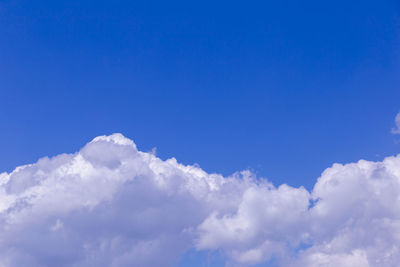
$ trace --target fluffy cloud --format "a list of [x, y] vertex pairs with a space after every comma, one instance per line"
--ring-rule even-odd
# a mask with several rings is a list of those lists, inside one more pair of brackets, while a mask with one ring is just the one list
[[64, 154], [51, 158], [42, 158], [37, 163], [18, 167], [11, 173], [0, 173], [0, 266], [162, 266], [175, 264], [184, 252], [191, 249], [221, 251], [228, 264], [242, 266], [272, 261], [281, 266], [394, 266], [400, 261], [400, 156], [387, 158], [381, 162], [362, 161], [345, 165], [336, 164], [324, 171], [310, 193], [302, 187], [296, 188], [286, 185], [276, 187], [264, 179], [259, 179], [247, 170], [227, 178], [217, 174], [209, 174], [196, 166], [185, 166], [172, 159], [163, 161], [152, 154], [138, 151], [134, 142], [118, 134], [96, 138], [75, 154]]

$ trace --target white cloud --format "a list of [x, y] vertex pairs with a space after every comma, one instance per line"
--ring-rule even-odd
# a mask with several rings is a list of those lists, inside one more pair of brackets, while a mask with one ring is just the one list
[[396, 115], [395, 120], [395, 127], [391, 129], [393, 130], [391, 132], [394, 134], [400, 134], [400, 112]]
[[283, 185], [277, 187], [245, 170], [228, 178], [217, 174], [208, 174], [197, 166], [183, 166], [174, 159], [163, 161], [151, 153], [139, 152], [132, 141], [118, 134], [96, 138], [75, 154], [64, 154], [51, 158], [42, 158], [37, 163], [19, 167], [11, 173], [0, 173], [0, 266], [163, 266], [176, 263], [184, 252], [191, 249], [220, 251], [231, 265], [249, 265], [272, 260], [283, 266], [396, 266], [400, 259], [400, 156], [387, 158], [381, 162], [362, 161], [345, 165], [335, 164], [323, 172], [312, 191]]

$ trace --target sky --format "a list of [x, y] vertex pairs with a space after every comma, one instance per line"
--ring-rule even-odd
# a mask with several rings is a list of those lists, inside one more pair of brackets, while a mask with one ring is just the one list
[[[385, 203], [395, 200], [396, 191], [390, 191], [387, 185], [398, 188], [395, 177], [400, 177], [398, 154], [400, 150], [400, 27], [400, 3], [394, 0], [370, 1], [256, 1], [252, 2], [212, 1], [52, 1], [0, 0], [0, 173], [4, 172], [0, 196], [0, 230], [6, 238], [0, 239], [0, 255], [9, 255], [4, 266], [46, 266], [57, 261], [58, 266], [93, 266], [85, 251], [90, 251], [109, 266], [124, 266], [143, 251], [159, 255], [161, 260], [180, 266], [231, 265], [290, 266], [295, 263], [310, 266], [327, 259], [342, 265], [356, 262], [360, 266], [389, 265], [400, 258], [396, 251], [399, 240], [384, 239], [380, 248], [359, 233], [371, 227], [384, 236], [390, 231], [381, 224], [372, 226], [364, 221], [380, 218], [377, 209], [384, 209], [393, 228], [398, 219]], [[112, 250], [113, 231], [106, 229], [115, 222], [103, 218], [108, 216], [126, 221], [141, 229], [134, 223], [144, 209], [132, 207], [135, 218], [125, 218], [126, 201], [138, 201], [156, 214], [147, 215], [150, 223], [166, 216], [152, 205], [166, 201], [166, 209], [178, 219], [161, 224], [154, 223], [141, 235], [120, 226], [118, 246]], [[52, 228], [42, 251], [32, 249], [33, 234], [14, 242], [11, 237]], [[68, 207], [61, 205], [58, 211], [43, 209], [46, 203], [63, 202], [54, 195], [58, 185], [66, 188], [65, 199], [75, 196], [77, 200]], [[97, 255], [99, 244], [93, 241], [96, 231], [86, 227], [97, 218], [105, 220], [97, 228], [103, 235], [108, 253]], [[262, 204], [280, 209], [292, 208], [294, 216], [279, 212], [255, 218], [251, 205], [263, 208]], [[65, 240], [63, 253], [49, 250], [65, 229], [70, 229]], [[343, 193], [360, 195], [346, 210], [338, 199]], [[97, 191], [93, 177], [108, 177], [104, 183], [112, 188]], [[328, 222], [348, 222], [350, 214], [354, 214], [357, 225], [341, 228]], [[36, 221], [24, 220], [29, 212], [17, 203], [28, 201]], [[143, 257], [135, 263], [157, 266], [159, 262]], [[362, 215], [358, 214], [360, 201], [371, 204]], [[4, 228], [10, 217], [20, 222], [14, 228]], [[376, 256], [389, 250], [394, 256], [386, 261]], [[352, 244], [337, 240], [337, 233], [356, 241]], [[130, 179], [137, 176], [145, 177], [154, 182], [150, 184]], [[200, 211], [191, 218], [183, 218], [194, 206]], [[324, 185], [342, 180], [343, 187], [333, 188]], [[82, 200], [78, 186], [92, 193]], [[327, 251], [322, 244], [338, 245], [337, 251]], [[116, 210], [115, 214], [106, 214], [106, 201]], [[68, 248], [77, 243], [88, 248], [81, 251]], [[124, 169], [122, 162], [132, 163], [138, 169]], [[130, 196], [140, 188], [150, 195]], [[355, 185], [361, 181], [366, 194], [360, 193]], [[376, 185], [375, 177], [384, 177], [386, 182]], [[149, 240], [156, 242], [154, 251], [148, 248]], [[264, 230], [265, 226], [276, 230], [276, 235]], [[87, 239], [74, 238], [84, 231]], [[206, 183], [209, 189], [193, 190], [193, 186], [202, 188]], [[16, 167], [35, 163], [32, 167], [20, 169]], [[74, 182], [62, 180], [72, 174]], [[126, 247], [136, 247], [130, 255]], [[383, 207], [374, 205], [372, 200], [382, 203]], [[282, 229], [273, 228], [282, 221]], [[127, 192], [120, 188], [129, 183]], [[93, 208], [93, 219], [87, 210]], [[161, 255], [170, 249], [170, 255]], [[235, 236], [238, 230], [243, 236]]]

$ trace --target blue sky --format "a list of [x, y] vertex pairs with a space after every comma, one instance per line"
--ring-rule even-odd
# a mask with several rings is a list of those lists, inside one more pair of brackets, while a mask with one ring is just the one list
[[0, 170], [10, 172], [17, 166], [35, 162], [42, 157], [75, 152], [96, 136], [119, 132], [133, 140], [141, 151], [151, 151], [155, 146], [160, 159], [175, 157], [182, 164], [198, 164], [205, 172], [229, 175], [239, 170], [249, 169], [277, 185], [284, 183], [297, 187], [303, 185], [310, 191], [322, 171], [336, 162], [346, 163], [364, 159], [377, 161], [400, 152], [399, 138], [391, 134], [395, 116], [400, 110], [400, 5], [398, 1], [257, 1], [253, 2], [211, 1], [146, 1], [30, 1], [0, 0]]
[[398, 151], [390, 132], [395, 114], [400, 110], [399, 17], [400, 6], [394, 1], [336, 1], [331, 3], [286, 1], [278, 3], [255, 2], [251, 4], [224, 2], [167, 2], [130, 3], [126, 1], [38, 1], [1, 1], [0, 47], [1, 123], [2, 170], [11, 170], [18, 164], [31, 162], [42, 156], [75, 151], [94, 136], [119, 132], [133, 139], [144, 151], [156, 147], [162, 159], [174, 156], [184, 163], [197, 163], [207, 171], [229, 174], [240, 169], [249, 168], [277, 183], [311, 186], [322, 170], [334, 162], [349, 162], [360, 158], [375, 159]]

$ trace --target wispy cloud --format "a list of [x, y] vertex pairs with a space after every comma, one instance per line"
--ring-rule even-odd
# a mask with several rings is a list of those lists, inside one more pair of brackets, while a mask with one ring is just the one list
[[400, 260], [400, 156], [387, 158], [380, 162], [361, 161], [345, 165], [335, 164], [324, 171], [311, 192], [302, 187], [297, 188], [286, 185], [276, 187], [265, 180], [256, 178], [251, 172], [245, 171], [229, 177], [207, 173], [197, 166], [185, 166], [172, 159], [164, 161], [149, 153], [138, 151], [133, 142], [119, 134], [97, 137], [75, 154], [64, 154], [51, 158], [42, 158], [37, 163], [16, 168], [13, 172], [0, 174], [0, 266], [164, 266], [174, 263], [186, 251], [193, 248], [200, 250], [218, 250], [226, 257], [226, 261], [234, 265], [251, 265], [272, 259], [284, 266], [396, 266]]
[[400, 134], [400, 112], [396, 115], [395, 120], [395, 126], [396, 127], [392, 128], [391, 132], [394, 134]]

